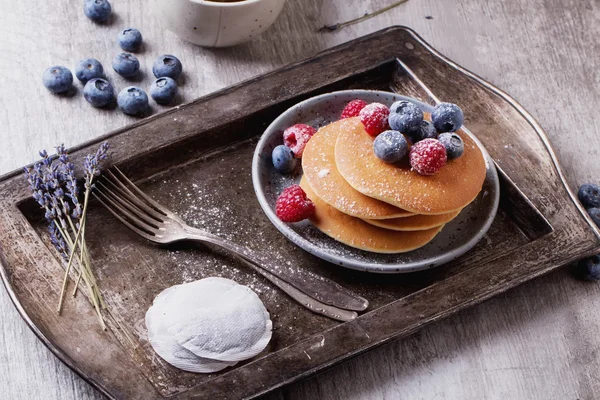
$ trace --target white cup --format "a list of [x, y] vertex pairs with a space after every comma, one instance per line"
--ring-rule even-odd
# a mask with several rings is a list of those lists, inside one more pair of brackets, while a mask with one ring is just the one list
[[205, 0], [154, 0], [152, 3], [155, 14], [163, 23], [165, 27], [184, 39], [198, 45], [208, 47], [223, 47], [232, 46], [252, 39], [267, 29], [275, 22], [283, 7], [285, 0], [246, 0], [231, 2], [221, 2]]

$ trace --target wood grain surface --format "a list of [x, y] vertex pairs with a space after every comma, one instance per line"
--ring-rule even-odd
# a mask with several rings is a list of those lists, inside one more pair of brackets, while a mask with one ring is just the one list
[[[393, 24], [410, 25], [442, 53], [507, 91], [537, 118], [549, 134], [572, 186], [599, 177], [597, 123], [594, 112], [600, 105], [598, 94], [598, 42], [600, 6], [596, 1], [511, 0], [502, 2], [452, 1], [412, 1], [388, 13], [334, 33], [315, 33], [318, 27], [354, 17], [390, 3], [386, 1], [289, 1], [275, 26], [253, 42], [233, 49], [209, 50], [190, 46], [160, 28], [159, 22], [139, 0], [112, 2], [117, 17], [111, 26], [98, 27], [88, 22], [77, 6], [38, 1], [14, 2], [2, 1], [1, 29], [2, 115], [0, 172], [6, 172], [34, 159], [37, 150], [63, 141], [71, 146], [136, 120], [118, 113], [90, 109], [81, 96], [60, 99], [47, 93], [40, 83], [41, 71], [50, 64], [64, 64], [70, 67], [81, 57], [96, 56], [107, 66], [117, 47], [114, 39], [119, 27], [136, 26], [144, 33], [147, 45], [140, 58], [147, 72], [155, 56], [167, 51], [181, 57], [187, 72], [181, 92], [184, 101], [313, 54], [328, 47]], [[383, 347], [308, 380], [271, 395], [269, 399], [339, 398], [440, 399], [534, 399], [597, 398], [600, 394], [600, 382], [597, 377], [600, 321], [595, 312], [600, 304], [597, 285], [577, 282], [562, 270], [428, 328], [406, 340]], [[101, 398], [57, 360], [33, 337], [1, 290], [2, 344], [0, 378], [4, 398], [50, 399]], [[151, 79], [147, 75], [139, 85], [148, 87]], [[119, 88], [126, 83], [109, 74]]]

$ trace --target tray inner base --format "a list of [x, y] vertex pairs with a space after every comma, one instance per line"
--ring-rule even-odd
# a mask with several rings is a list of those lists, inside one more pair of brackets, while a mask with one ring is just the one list
[[[502, 206], [489, 232], [474, 249], [452, 263], [432, 270], [404, 275], [385, 276], [349, 270], [323, 262], [298, 248], [286, 239], [267, 220], [253, 195], [250, 171], [251, 160], [256, 139], [252, 139], [228, 147], [203, 158], [157, 175], [141, 183], [141, 188], [159, 202], [179, 215], [191, 226], [203, 229], [272, 256], [283, 265], [300, 266], [329, 277], [369, 299], [372, 310], [427, 287], [436, 282], [475, 266], [498, 254], [497, 248], [509, 252], [532, 240], [525, 233], [535, 221], [513, 218], [511, 212]], [[161, 248], [133, 234], [97, 204], [92, 204], [89, 213], [87, 240], [102, 289], [108, 303], [121, 323], [129, 329], [139, 346], [136, 351], [130, 343], [122, 342], [131, 353], [141, 353], [142, 358], [154, 375], [163, 377], [157, 388], [165, 394], [172, 394], [169, 388], [180, 388], [190, 387], [210, 380], [213, 375], [197, 375], [180, 372], [158, 359], [147, 342], [144, 321], [145, 312], [159, 292], [172, 285], [212, 276], [226, 277], [248, 286], [257, 292], [272, 315], [274, 326], [273, 339], [265, 353], [280, 350], [336, 325], [336, 322], [308, 312], [262, 278], [226, 256], [201, 245], [187, 243]], [[34, 208], [24, 206], [23, 210], [46, 242], [45, 225]]]

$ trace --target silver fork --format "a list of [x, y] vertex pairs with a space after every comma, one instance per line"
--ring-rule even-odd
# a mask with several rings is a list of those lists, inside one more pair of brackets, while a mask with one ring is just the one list
[[186, 240], [196, 241], [221, 248], [263, 276], [309, 310], [339, 321], [348, 321], [357, 317], [356, 311], [365, 310], [368, 306], [368, 301], [328, 279], [309, 272], [301, 268], [294, 269], [277, 267], [249, 249], [223, 239], [205, 231], [188, 226], [182, 219], [148, 196], [130, 181], [119, 169], [115, 167], [116, 174], [111, 171], [106, 171], [97, 183], [96, 189], [93, 193], [97, 200], [112, 214], [131, 230], [150, 241], [163, 245]]

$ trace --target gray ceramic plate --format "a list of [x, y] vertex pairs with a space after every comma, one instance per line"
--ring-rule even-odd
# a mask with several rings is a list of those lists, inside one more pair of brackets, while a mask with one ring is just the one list
[[257, 145], [253, 159], [252, 172], [253, 184], [259, 203], [269, 219], [287, 238], [308, 252], [327, 261], [350, 268], [380, 273], [403, 273], [431, 268], [455, 259], [469, 250], [485, 235], [496, 214], [499, 201], [499, 183], [496, 169], [489, 155], [475, 136], [463, 128], [480, 147], [486, 159], [487, 175], [481, 192], [474, 202], [468, 206], [452, 221], [427, 245], [411, 252], [398, 254], [378, 254], [355, 249], [338, 242], [317, 230], [308, 221], [292, 224], [287, 224], [280, 221], [274, 212], [277, 195], [287, 186], [299, 182], [301, 175], [300, 167], [293, 176], [283, 176], [272, 167], [271, 155], [272, 149], [283, 142], [282, 133], [285, 128], [297, 123], [304, 123], [318, 128], [338, 119], [344, 106], [351, 100], [359, 98], [368, 102], [379, 102], [389, 106], [394, 102], [400, 100], [410, 100], [425, 111], [432, 112], [432, 106], [407, 97], [388, 92], [361, 90], [348, 90], [325, 94], [308, 99], [292, 107], [278, 117], [266, 130]]

